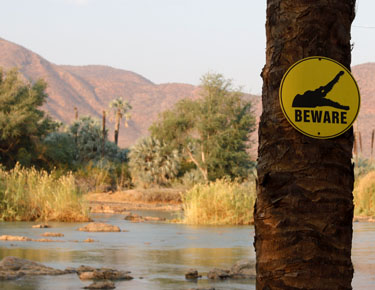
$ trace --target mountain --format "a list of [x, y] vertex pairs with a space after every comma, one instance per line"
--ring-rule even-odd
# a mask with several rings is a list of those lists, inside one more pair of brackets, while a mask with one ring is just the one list
[[[103, 110], [107, 110], [111, 100], [117, 97], [122, 97], [130, 102], [133, 108], [131, 112], [132, 116], [127, 129], [120, 128], [119, 145], [124, 146], [132, 145], [138, 138], [147, 134], [147, 129], [156, 118], [158, 113], [170, 108], [179, 100], [183, 98], [197, 98], [199, 89], [194, 85], [173, 83], [163, 84], [155, 84], [138, 74], [128, 71], [100, 65], [77, 66], [57, 65], [52, 63], [35, 53], [23, 47], [0, 38], [0, 66], [6, 70], [16, 67], [25, 80], [34, 81], [41, 78], [48, 83], [47, 92], [49, 96], [44, 108], [53, 118], [68, 124], [74, 119], [74, 106], [78, 109], [79, 115], [90, 115], [100, 119]], [[109, 136], [113, 141], [113, 133], [114, 121], [109, 119], [108, 128], [110, 129]]]
[[[352, 72], [358, 84], [360, 90], [361, 100], [360, 112], [354, 125], [354, 128], [356, 132], [357, 142], [359, 149], [359, 154], [370, 159], [371, 155], [371, 138], [372, 132], [375, 128], [375, 63], [366, 63], [352, 67]], [[359, 139], [359, 132], [361, 137]]]
[[[131, 112], [132, 116], [128, 128], [124, 129], [122, 123], [120, 133], [119, 145], [124, 147], [134, 144], [137, 139], [148, 134], [148, 128], [161, 112], [172, 107], [176, 102], [184, 98], [199, 98], [199, 88], [193, 85], [177, 83], [156, 84], [140, 75], [133, 72], [106, 66], [98, 65], [79, 66], [59, 65], [53, 64], [37, 54], [21, 46], [0, 38], [0, 66], [7, 70], [16, 66], [26, 80], [34, 81], [41, 78], [48, 83], [47, 92], [49, 97], [44, 109], [54, 118], [69, 124], [74, 118], [74, 106], [78, 109], [80, 115], [91, 115], [100, 119], [103, 110], [107, 110], [109, 102], [116, 97], [122, 97], [130, 102], [133, 108]], [[371, 133], [375, 126], [375, 62], [354, 66], [352, 70], [360, 88], [361, 96], [361, 109], [355, 127], [361, 134], [363, 156], [370, 157]], [[254, 101], [254, 108], [258, 121], [261, 111], [260, 96], [246, 95]], [[109, 120], [108, 128], [110, 129], [109, 136], [112, 141], [114, 125], [113, 121]], [[257, 138], [256, 131], [251, 139], [256, 143]]]

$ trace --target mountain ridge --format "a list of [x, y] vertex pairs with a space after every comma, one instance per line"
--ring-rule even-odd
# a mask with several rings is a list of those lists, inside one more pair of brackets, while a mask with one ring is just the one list
[[[198, 98], [198, 87], [189, 84], [175, 83], [156, 84], [137, 73], [104, 65], [87, 65], [83, 66], [59, 65], [49, 62], [41, 56], [19, 45], [0, 38], [0, 66], [7, 70], [16, 67], [24, 79], [32, 82], [42, 78], [47, 82], [47, 93], [49, 97], [43, 108], [54, 118], [68, 124], [74, 119], [74, 107], [78, 107], [79, 115], [91, 115], [96, 118], [100, 119], [103, 110], [108, 110], [108, 105], [111, 100], [117, 97], [122, 97], [130, 102], [133, 108], [132, 117], [126, 130], [120, 130], [119, 145], [124, 146], [132, 145], [139, 138], [147, 134], [147, 129], [156, 118], [158, 113], [169, 108], [181, 98]], [[107, 126], [113, 132], [114, 122], [109, 117]], [[109, 137], [112, 139], [111, 131]]]
[[[120, 129], [119, 146], [130, 146], [135, 143], [137, 139], [148, 134], [148, 128], [161, 112], [172, 107], [176, 102], [184, 98], [199, 99], [199, 87], [189, 84], [172, 82], [168, 83], [157, 84], [139, 74], [126, 70], [105, 65], [58, 65], [48, 61], [38, 54], [22, 46], [6, 40], [0, 37], [0, 66], [7, 70], [16, 67], [25, 80], [34, 81], [41, 78], [47, 82], [47, 93], [49, 97], [43, 108], [54, 118], [69, 125], [74, 118], [74, 107], [78, 108], [79, 115], [91, 115], [99, 120], [103, 110], [108, 110], [108, 105], [111, 100], [117, 97], [122, 97], [132, 105], [132, 117], [129, 123], [129, 127]], [[354, 127], [357, 132], [361, 132], [362, 155], [370, 158], [371, 144], [371, 133], [375, 126], [375, 63], [369, 62], [352, 67], [352, 72], [356, 79], [360, 89], [361, 97], [361, 109]], [[254, 110], [258, 121], [261, 113], [261, 102], [259, 96], [246, 95], [254, 101]], [[114, 124], [113, 118], [108, 118], [109, 137], [112, 141]], [[256, 142], [257, 137], [256, 131], [251, 138]]]

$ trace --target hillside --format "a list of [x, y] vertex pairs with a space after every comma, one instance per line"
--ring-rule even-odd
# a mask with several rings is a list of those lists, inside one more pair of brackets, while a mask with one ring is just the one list
[[[23, 47], [0, 38], [0, 67], [7, 69], [17, 67], [25, 79], [33, 81], [42, 78], [48, 83], [47, 91], [49, 98], [44, 108], [54, 118], [69, 124], [74, 118], [74, 107], [78, 107], [79, 115], [91, 115], [97, 118], [101, 118], [101, 112], [108, 107], [109, 102], [116, 97], [122, 97], [130, 102], [133, 108], [132, 118], [127, 129], [120, 131], [120, 146], [128, 146], [132, 144], [140, 137], [145, 135], [149, 126], [160, 112], [170, 107], [179, 100], [183, 98], [195, 98], [198, 94], [198, 88], [192, 85], [171, 83], [158, 85], [135, 73], [106, 66], [95, 65], [83, 66], [69, 66], [53, 64], [42, 57]], [[113, 139], [113, 121], [109, 120], [109, 136]]]
[[371, 154], [371, 133], [375, 128], [375, 63], [367, 63], [365, 64], [357, 65], [352, 68], [353, 75], [355, 76], [357, 82], [360, 89], [361, 99], [361, 105], [359, 115], [356, 122], [354, 126], [355, 130], [356, 131], [361, 133], [362, 141], [362, 152], [359, 153], [369, 158]]
[[[156, 84], [140, 75], [133, 72], [100, 65], [77, 66], [59, 65], [53, 64], [37, 54], [21, 46], [0, 38], [0, 67], [7, 69], [17, 67], [25, 79], [34, 81], [42, 77], [48, 84], [47, 92], [49, 96], [45, 109], [55, 118], [69, 124], [74, 118], [74, 107], [77, 107], [80, 115], [91, 115], [100, 119], [102, 110], [108, 110], [108, 104], [113, 98], [122, 97], [130, 102], [133, 108], [132, 117], [128, 128], [120, 130], [120, 146], [128, 146], [133, 145], [138, 138], [147, 135], [149, 126], [157, 117], [159, 113], [171, 107], [179, 100], [185, 98], [196, 98], [200, 95], [198, 87], [192, 85], [175, 83], [161, 84]], [[360, 112], [355, 128], [361, 132], [362, 140], [363, 155], [370, 158], [371, 131], [375, 128], [375, 63], [367, 63], [352, 67], [353, 73], [359, 85], [362, 99]], [[255, 105], [255, 111], [259, 119], [261, 111], [260, 97], [250, 96], [246, 96], [256, 101]], [[109, 120], [109, 136], [112, 141], [114, 122]], [[256, 143], [257, 133], [254, 133], [252, 138]]]

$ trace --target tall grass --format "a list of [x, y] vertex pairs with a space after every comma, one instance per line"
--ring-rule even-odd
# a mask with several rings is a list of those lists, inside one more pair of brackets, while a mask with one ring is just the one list
[[76, 221], [88, 221], [88, 209], [82, 201], [79, 191], [75, 183], [75, 179], [71, 173], [58, 177], [53, 173], [48, 173], [44, 171], [39, 171], [35, 169], [26, 169], [17, 164], [14, 169], [7, 171], [0, 169], [0, 220], [21, 220], [28, 221], [35, 220]]
[[186, 192], [183, 198], [184, 217], [183, 222], [189, 224], [234, 225], [238, 225], [251, 224], [253, 221], [253, 208], [255, 200], [255, 182], [250, 182], [241, 184], [225, 180], [216, 180], [218, 181], [207, 184], [199, 184], [195, 186], [190, 190]]
[[355, 215], [375, 216], [375, 171], [371, 171], [361, 177], [359, 177], [355, 184], [354, 193]]
[[131, 187], [131, 178], [129, 169], [127, 163], [120, 163], [108, 162], [102, 161], [104, 162], [95, 162], [97, 163], [90, 162], [80, 168], [75, 172], [74, 171], [74, 176], [78, 184], [80, 189], [84, 192], [104, 192], [120, 190], [127, 189]]

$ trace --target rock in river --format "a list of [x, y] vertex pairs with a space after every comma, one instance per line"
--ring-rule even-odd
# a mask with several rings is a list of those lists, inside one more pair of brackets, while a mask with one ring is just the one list
[[215, 288], [211, 287], [207, 288], [191, 288], [187, 290], [215, 290]]
[[251, 260], [241, 260], [236, 263], [231, 267], [230, 272], [230, 278], [233, 279], [255, 279], [256, 277], [255, 263]]
[[216, 268], [214, 268], [214, 269], [208, 272], [207, 276], [209, 279], [220, 280], [218, 279], [222, 280], [226, 279], [230, 277], [229, 270], [222, 269]]
[[32, 239], [22, 236], [18, 236], [6, 235], [2, 235], [1, 237], [0, 235], [0, 240], [7, 241], [31, 241]]
[[46, 224], [36, 224], [38, 225], [33, 225], [32, 228], [50, 228], [50, 225]]
[[131, 276], [127, 274], [131, 273], [128, 271], [120, 271], [112, 269], [106, 268], [100, 268], [96, 269], [89, 266], [80, 266], [77, 270], [78, 275], [81, 280], [131, 280], [134, 278]]
[[117, 226], [112, 225], [104, 223], [94, 222], [92, 222], [83, 227], [78, 229], [79, 231], [92, 232], [121, 232], [121, 229]]
[[95, 282], [91, 284], [88, 286], [84, 287], [84, 289], [115, 289], [115, 284], [111, 281], [101, 281], [99, 282]]
[[42, 236], [47, 237], [64, 237], [64, 234], [60, 233], [52, 232], [46, 232], [42, 234]]
[[195, 269], [188, 269], [185, 273], [185, 278], [191, 280], [197, 279], [202, 277], [203, 276], [199, 275], [197, 270]]
[[48, 267], [36, 262], [11, 256], [3, 258], [0, 262], [0, 280], [9, 280], [16, 279], [24, 275], [61, 275], [70, 273], [69, 271], [65, 271]]
[[144, 222], [157, 222], [166, 221], [166, 218], [157, 217], [153, 217], [149, 216], [143, 217], [137, 214], [128, 213], [124, 218], [124, 219], [135, 223]]
[[216, 279], [214, 280], [222, 279], [220, 280], [227, 279], [255, 279], [256, 275], [255, 269], [255, 265], [254, 261], [250, 260], [241, 260], [234, 264], [229, 270], [227, 269], [221, 269], [215, 268], [208, 273], [207, 276], [210, 279]]

